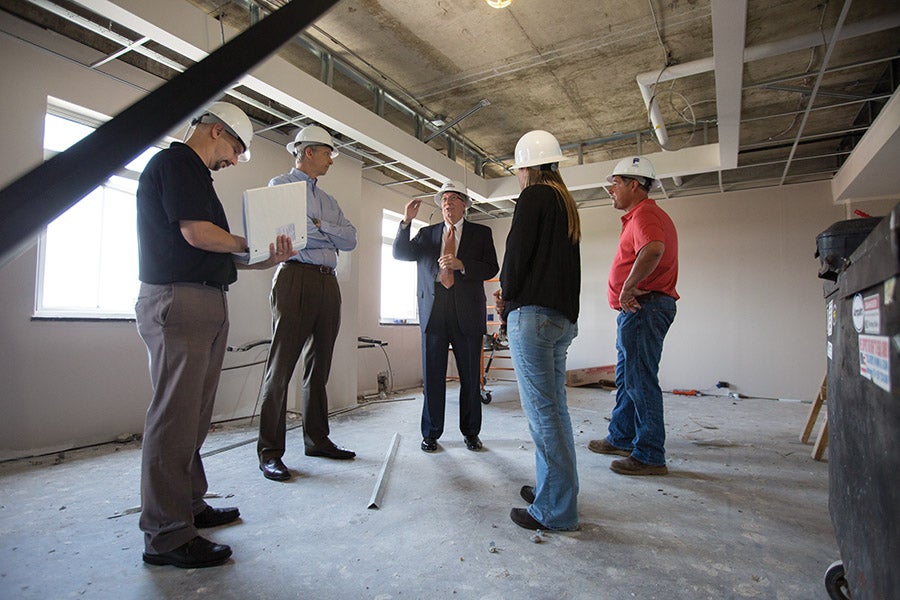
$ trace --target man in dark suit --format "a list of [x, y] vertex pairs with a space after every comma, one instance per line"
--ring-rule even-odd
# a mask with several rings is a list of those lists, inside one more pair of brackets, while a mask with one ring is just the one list
[[423, 228], [410, 240], [410, 224], [418, 213], [422, 199], [413, 199], [405, 206], [405, 215], [393, 244], [393, 255], [396, 259], [417, 262], [418, 271], [417, 294], [422, 343], [424, 402], [421, 425], [423, 440], [420, 448], [427, 453], [435, 451], [444, 426], [448, 348], [452, 346], [460, 381], [460, 429], [469, 450], [478, 451], [483, 447], [479, 437], [481, 425], [480, 362], [483, 340], [486, 330], [486, 300], [483, 282], [497, 274], [499, 269], [491, 231], [488, 227], [464, 220], [465, 210], [472, 205], [463, 185], [448, 180], [435, 195], [434, 201], [442, 210], [443, 222]]

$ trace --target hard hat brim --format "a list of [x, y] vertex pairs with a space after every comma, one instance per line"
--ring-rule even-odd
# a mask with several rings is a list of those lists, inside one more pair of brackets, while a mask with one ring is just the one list
[[645, 176], [626, 173], [614, 173], [606, 177], [608, 184], [613, 184], [613, 177], [617, 176], [625, 178], [635, 179], [640, 178], [647, 180], [650, 180], [650, 186], [649, 186], [651, 190], [660, 189], [661, 187], [660, 183], [658, 179], [652, 178]]
[[559, 156], [542, 157], [538, 159], [527, 160], [520, 163], [516, 163], [511, 166], [512, 169], [517, 169], [521, 168], [538, 166], [548, 164], [564, 162], [570, 160], [570, 158], [563, 155], [557, 155]]
[[300, 142], [292, 141], [285, 145], [286, 150], [293, 156], [297, 157], [300, 153], [297, 148], [299, 147], [304, 148], [312, 146], [325, 146], [331, 149], [331, 158], [335, 160], [341, 153], [331, 145], [317, 142]]
[[434, 202], [438, 207], [442, 207], [442, 198], [445, 193], [453, 193], [457, 194], [461, 196], [465, 199], [466, 208], [470, 208], [472, 204], [472, 200], [468, 194], [461, 192], [457, 190], [439, 190], [434, 197]]

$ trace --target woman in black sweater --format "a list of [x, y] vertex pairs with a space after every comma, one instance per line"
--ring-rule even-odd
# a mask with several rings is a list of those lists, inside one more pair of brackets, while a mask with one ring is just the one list
[[529, 529], [571, 530], [577, 528], [577, 502], [578, 484], [573, 433], [566, 401], [565, 378], [567, 349], [577, 334], [581, 274], [580, 269], [580, 222], [576, 206], [558, 171], [558, 162], [564, 159], [557, 141], [549, 132], [538, 130], [525, 134], [515, 147], [516, 170], [521, 190], [507, 240], [501, 275], [501, 290], [496, 295], [505, 320], [521, 402], [535, 446], [536, 486], [523, 486], [520, 493], [531, 507], [512, 509], [510, 516], [515, 523]]

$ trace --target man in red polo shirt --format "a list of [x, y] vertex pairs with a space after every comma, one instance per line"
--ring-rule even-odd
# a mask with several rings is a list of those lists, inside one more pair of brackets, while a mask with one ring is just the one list
[[651, 163], [644, 157], [630, 157], [620, 161], [607, 180], [614, 207], [626, 212], [621, 218], [623, 226], [617, 251], [608, 277], [608, 299], [611, 308], [618, 311], [617, 326], [616, 402], [606, 438], [590, 441], [588, 448], [594, 452], [627, 457], [611, 462], [610, 469], [623, 475], [663, 475], [668, 472], [665, 460], [665, 430], [663, 416], [663, 399], [658, 380], [658, 370], [665, 336], [676, 315], [678, 256], [676, 228], [670, 218], [647, 194], [657, 180]]

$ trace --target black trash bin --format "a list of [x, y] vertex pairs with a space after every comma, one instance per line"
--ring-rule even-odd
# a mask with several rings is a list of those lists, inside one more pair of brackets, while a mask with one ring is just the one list
[[899, 203], [872, 231], [849, 257], [834, 282], [825, 283], [827, 310], [827, 378], [829, 489], [829, 510], [843, 565], [845, 584], [853, 600], [898, 598], [900, 593], [900, 288], [900, 207]]
[[881, 218], [873, 217], [867, 217], [836, 222], [816, 237], [817, 250], [814, 256], [820, 259], [820, 268], [818, 276], [824, 279], [835, 281], [840, 272], [847, 266], [849, 257], [868, 236], [881, 220]]

